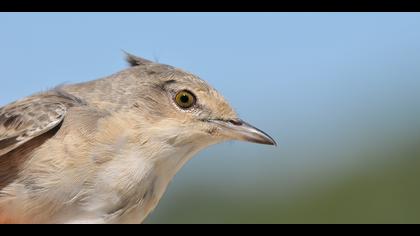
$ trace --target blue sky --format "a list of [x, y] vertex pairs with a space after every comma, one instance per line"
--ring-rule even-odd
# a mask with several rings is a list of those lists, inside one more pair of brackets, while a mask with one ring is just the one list
[[[376, 151], [407, 139], [417, 132], [420, 125], [420, 48], [420, 14], [410, 13], [186, 13], [0, 13], [0, 104], [2, 105], [38, 91], [49, 89], [59, 84], [91, 80], [112, 74], [126, 67], [121, 50], [188, 70], [202, 77], [219, 90], [230, 102], [244, 119], [272, 135], [279, 144], [278, 148], [235, 142], [217, 146], [205, 151], [188, 165], [180, 178], [187, 179], [192, 176], [199, 181], [221, 180], [228, 175], [243, 176], [262, 183], [280, 172], [292, 182], [317, 167], [334, 172], [336, 166], [349, 167], [363, 167], [367, 162], [376, 164], [377, 160], [354, 160], [353, 152]], [[230, 182], [240, 182], [239, 177]]]

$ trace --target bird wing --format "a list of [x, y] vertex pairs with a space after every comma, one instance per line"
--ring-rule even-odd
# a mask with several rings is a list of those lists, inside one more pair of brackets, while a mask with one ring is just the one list
[[63, 120], [69, 107], [82, 104], [84, 102], [74, 96], [63, 91], [53, 90], [48, 92], [29, 97], [0, 108], [0, 156], [1, 156], [15, 149], [21, 145], [40, 135], [41, 135], [58, 126]]

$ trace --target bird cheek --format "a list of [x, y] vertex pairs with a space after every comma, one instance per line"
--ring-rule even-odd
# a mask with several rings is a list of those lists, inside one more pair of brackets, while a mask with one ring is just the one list
[[216, 136], [218, 132], [218, 128], [216, 127], [210, 127], [205, 131], [211, 136]]
[[213, 144], [222, 142], [226, 141], [230, 139], [231, 138], [222, 131], [219, 127], [212, 126], [207, 129], [206, 132], [208, 134], [209, 142]]

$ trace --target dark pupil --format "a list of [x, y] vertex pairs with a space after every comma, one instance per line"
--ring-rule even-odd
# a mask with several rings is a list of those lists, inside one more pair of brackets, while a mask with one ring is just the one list
[[180, 98], [180, 101], [183, 103], [188, 103], [189, 99], [188, 95], [183, 94]]

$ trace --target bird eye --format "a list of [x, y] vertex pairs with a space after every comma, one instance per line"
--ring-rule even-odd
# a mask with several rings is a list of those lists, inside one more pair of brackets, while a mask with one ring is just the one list
[[190, 92], [185, 90], [178, 92], [175, 97], [175, 101], [178, 106], [184, 109], [190, 108], [191, 107], [195, 104], [196, 100], [195, 96]]

